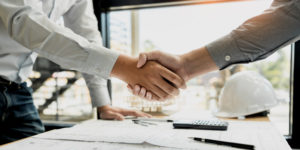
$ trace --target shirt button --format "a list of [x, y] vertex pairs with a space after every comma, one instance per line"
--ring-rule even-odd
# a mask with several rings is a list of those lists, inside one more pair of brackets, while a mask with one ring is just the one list
[[225, 60], [228, 61], [232, 60], [231, 59], [231, 58], [228, 54], [226, 57], [225, 55]]

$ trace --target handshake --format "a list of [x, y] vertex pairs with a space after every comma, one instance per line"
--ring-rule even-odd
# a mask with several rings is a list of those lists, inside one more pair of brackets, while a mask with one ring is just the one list
[[146, 53], [141, 53], [138, 58], [134, 58], [124, 55], [120, 55], [113, 68], [111, 72], [111, 76], [116, 77], [128, 83], [128, 87], [133, 94], [149, 100], [156, 100], [161, 101], [167, 99], [173, 98], [175, 96], [179, 95], [179, 88], [184, 89], [186, 88], [186, 81], [198, 75], [214, 70], [218, 69], [208, 53], [205, 47], [192, 51], [182, 55], [174, 55], [157, 51]]

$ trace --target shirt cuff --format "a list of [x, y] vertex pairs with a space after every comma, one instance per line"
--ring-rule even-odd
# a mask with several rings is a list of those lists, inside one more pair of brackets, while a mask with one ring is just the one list
[[111, 104], [110, 97], [108, 91], [107, 86], [98, 86], [94, 87], [89, 87], [90, 94], [92, 101], [92, 107], [100, 107], [105, 105], [109, 105]]
[[[107, 80], [110, 76], [110, 74], [115, 63], [120, 54], [117, 51], [108, 49], [107, 48], [92, 44], [94, 47], [89, 49], [89, 55], [87, 61], [83, 66], [83, 72], [87, 72], [87, 73], [96, 75], [102, 78]], [[100, 48], [101, 50], [101, 51], [99, 50]]]
[[206, 44], [206, 49], [207, 49], [210, 55], [220, 70], [224, 69], [229, 66], [233, 64], [240, 63], [244, 63], [249, 62], [249, 59], [246, 57], [244, 55], [240, 50], [238, 47], [232, 34], [229, 34], [225, 36], [207, 45]]

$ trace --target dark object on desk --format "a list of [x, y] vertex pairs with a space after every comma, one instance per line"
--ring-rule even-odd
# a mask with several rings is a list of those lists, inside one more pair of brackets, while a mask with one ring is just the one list
[[65, 122], [59, 121], [61, 122], [51, 121], [43, 121], [44, 127], [45, 127], [45, 131], [48, 131], [56, 129], [68, 128], [73, 126], [77, 124], [75, 123]]
[[227, 146], [238, 148], [250, 150], [254, 150], [255, 148], [255, 146], [253, 145], [244, 144], [231, 142], [221, 141], [209, 139], [202, 138], [196, 137], [189, 137], [196, 141], [199, 141], [204, 143], [208, 143]]
[[181, 120], [173, 122], [173, 127], [176, 128], [193, 129], [213, 130], [227, 130], [228, 124], [229, 123], [225, 121], [215, 120], [184, 120], [180, 121]]
[[135, 121], [143, 121], [158, 122], [172, 122], [174, 121], [170, 119], [166, 119], [152, 118], [142, 118], [138, 117], [137, 119], [132, 119]]
[[144, 126], [153, 125], [157, 125], [157, 124], [149, 122], [138, 120], [133, 120], [132, 119], [133, 123]]
[[255, 117], [259, 117], [264, 116], [264, 117], [268, 116], [269, 113], [270, 115], [270, 110], [266, 110], [266, 111], [261, 112], [249, 115], [245, 116], [247, 118]]

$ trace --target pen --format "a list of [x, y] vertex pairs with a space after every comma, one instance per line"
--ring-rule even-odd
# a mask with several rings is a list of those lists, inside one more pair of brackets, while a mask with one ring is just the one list
[[137, 121], [132, 120], [134, 123], [142, 126], [146, 126], [147, 128], [148, 125], [144, 123]]
[[150, 125], [157, 125], [157, 124], [150, 122], [143, 121], [139, 120], [132, 120], [135, 124], [139, 124]]
[[237, 148], [252, 150], [256, 149], [255, 148], [255, 146], [253, 145], [244, 144], [231, 142], [221, 141], [209, 139], [202, 138], [196, 137], [189, 137], [192, 139], [196, 141], [198, 141], [206, 143], [210, 143], [220, 145], [229, 146]]
[[172, 122], [174, 121], [169, 119], [165, 119], [151, 118], [142, 118], [138, 117], [137, 119], [132, 119], [134, 120], [145, 121], [149, 121], [162, 122]]

